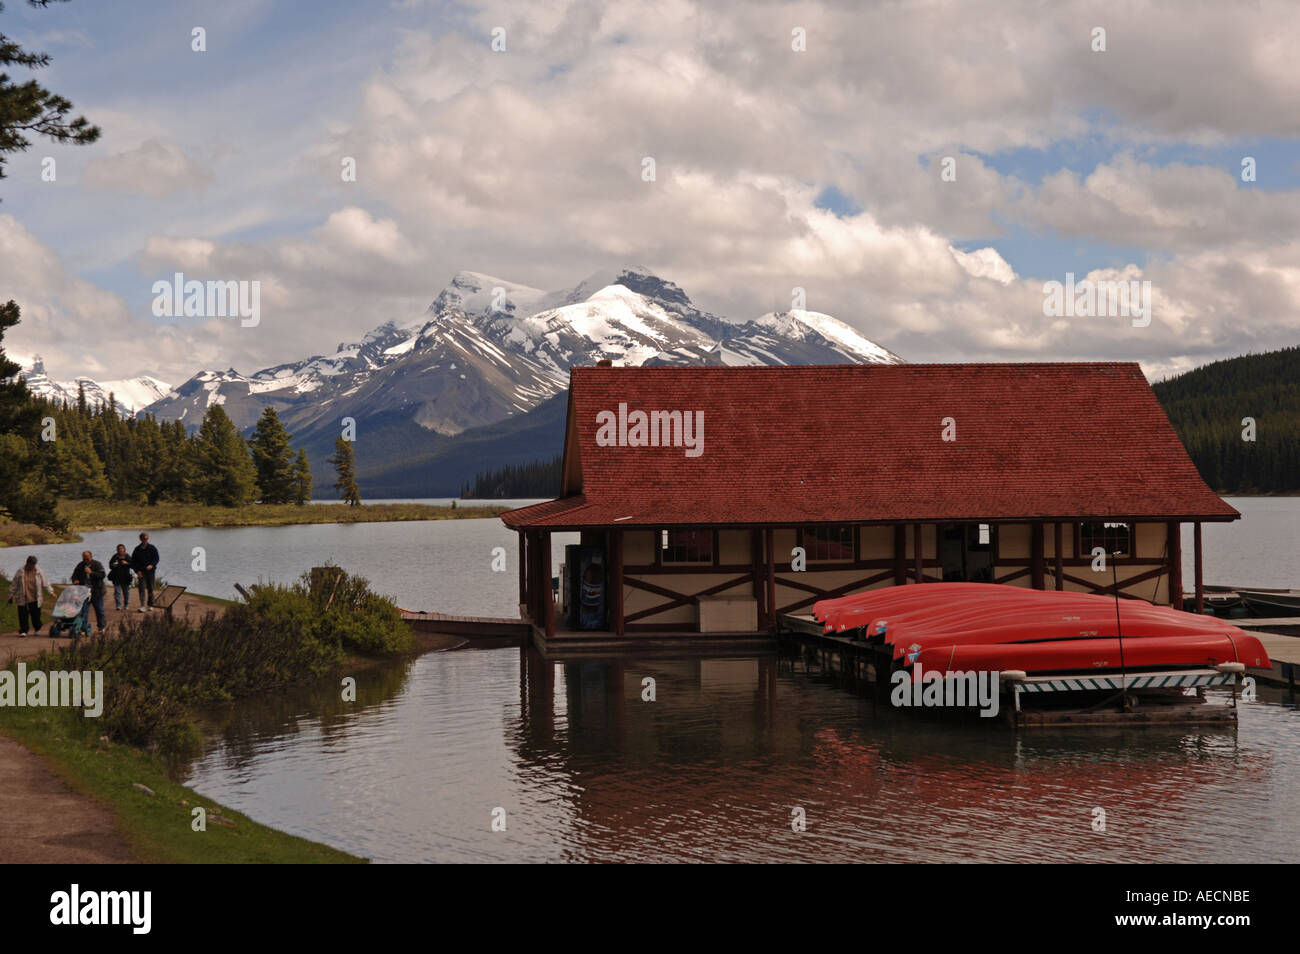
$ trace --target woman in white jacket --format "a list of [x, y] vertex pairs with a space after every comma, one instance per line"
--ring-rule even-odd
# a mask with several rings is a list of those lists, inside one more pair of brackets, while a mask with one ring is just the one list
[[33, 555], [27, 557], [24, 567], [18, 570], [11, 582], [8, 602], [17, 602], [19, 621], [20, 638], [27, 637], [29, 620], [34, 634], [38, 634], [42, 624], [41, 613], [41, 601], [43, 592], [53, 596], [54, 591], [43, 570], [37, 567], [37, 557]]

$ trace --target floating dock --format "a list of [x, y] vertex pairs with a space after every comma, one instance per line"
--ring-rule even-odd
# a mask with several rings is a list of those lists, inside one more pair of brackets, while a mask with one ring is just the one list
[[[999, 718], [1017, 728], [1105, 726], [1187, 725], [1234, 725], [1237, 719], [1236, 690], [1240, 676], [1211, 669], [1189, 670], [1061, 677], [1057, 676], [1024, 677], [1003, 682]], [[794, 670], [801, 662], [805, 671], [815, 671], [838, 678], [860, 691], [873, 692], [883, 698], [889, 695], [894, 661], [890, 647], [845, 636], [825, 633], [821, 624], [810, 615], [783, 615], [780, 619], [782, 648]], [[1205, 696], [1208, 688], [1232, 690], [1231, 703], [1218, 703]], [[1121, 679], [1131, 701], [1127, 708], [1120, 708]], [[1273, 636], [1280, 640], [1289, 640], [1300, 650], [1300, 638]], [[1264, 679], [1263, 670], [1249, 673]], [[1266, 644], [1271, 656], [1272, 644]]]

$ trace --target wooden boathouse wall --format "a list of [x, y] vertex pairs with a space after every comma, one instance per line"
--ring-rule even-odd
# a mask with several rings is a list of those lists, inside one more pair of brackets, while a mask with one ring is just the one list
[[[602, 547], [606, 555], [608, 630], [615, 633], [693, 632], [698, 628], [701, 601], [720, 598], [753, 599], [755, 606], [754, 631], [773, 629], [778, 615], [808, 613], [816, 601], [876, 588], [944, 580], [943, 560], [939, 550], [940, 525], [899, 524], [853, 527], [854, 560], [810, 561], [802, 571], [792, 569], [792, 550], [801, 544], [801, 528], [710, 528], [714, 540], [712, 561], [704, 564], [664, 564], [656, 547], [662, 531], [637, 529], [581, 532], [581, 543]], [[989, 524], [990, 545], [987, 581], [1015, 586], [1114, 594], [1116, 578], [1120, 596], [1179, 606], [1182, 598], [1180, 524], [1131, 522], [1129, 553], [1109, 558], [1104, 572], [1096, 572], [1092, 555], [1078, 551], [1078, 522], [1033, 522]], [[554, 633], [549, 534], [520, 531], [520, 610], [541, 629]]]
[[[553, 599], [552, 534], [572, 534], [601, 552], [606, 584], [606, 636], [721, 633], [716, 622], [750, 616], [737, 632], [771, 631], [782, 614], [807, 614], [816, 601], [881, 587], [956, 579], [1124, 596], [1179, 607], [1183, 600], [1181, 527], [1193, 525], [1194, 573], [1188, 584], [1203, 605], [1201, 522], [1236, 520], [1240, 514], [1205, 486], [1136, 363], [786, 367], [574, 367], [571, 372], [560, 498], [505, 513], [504, 524], [519, 534], [521, 612], [545, 640], [568, 628]], [[708, 447], [697, 456], [665, 443], [626, 445], [600, 438], [597, 422], [614, 409], [698, 414], [707, 421]], [[1092, 545], [1113, 531], [1125, 543], [1101, 573], [1093, 569]], [[808, 546], [806, 568], [795, 571], [791, 552], [808, 538], [824, 544], [819, 561]], [[663, 534], [695, 534], [693, 546], [665, 545]], [[941, 437], [940, 421], [957, 420], [957, 439]], [[978, 560], [968, 533], [980, 529]], [[697, 563], [680, 555], [707, 552]]]

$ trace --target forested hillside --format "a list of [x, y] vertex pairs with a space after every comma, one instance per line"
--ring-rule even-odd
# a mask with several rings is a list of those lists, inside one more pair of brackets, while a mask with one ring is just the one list
[[[1300, 493], [1300, 346], [1279, 351], [1218, 361], [1152, 386], [1203, 477], [1214, 490], [1226, 494]], [[1248, 418], [1254, 421], [1253, 436], [1250, 429]]]

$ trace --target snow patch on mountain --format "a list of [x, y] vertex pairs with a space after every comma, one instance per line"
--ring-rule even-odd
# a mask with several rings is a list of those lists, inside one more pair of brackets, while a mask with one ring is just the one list
[[802, 310], [792, 310], [784, 312], [765, 314], [754, 321], [757, 325], [770, 329], [787, 338], [798, 341], [806, 341], [812, 335], [818, 335], [849, 356], [855, 356], [871, 363], [903, 363], [901, 358], [862, 335], [846, 323], [824, 313]]
[[156, 378], [146, 375], [135, 378], [98, 381], [83, 375], [66, 381], [57, 381], [50, 377], [41, 358], [38, 354], [29, 365], [20, 368], [18, 376], [24, 379], [30, 391], [41, 397], [55, 401], [76, 403], [79, 388], [83, 389], [88, 403], [92, 407], [107, 403], [111, 395], [120, 414], [134, 414], [164, 397], [171, 391], [171, 386]]

